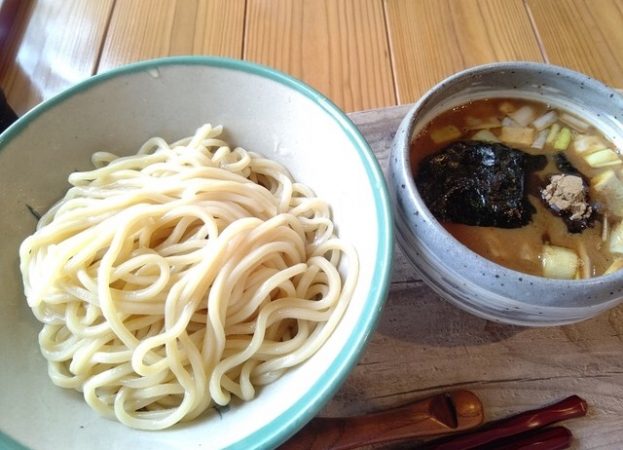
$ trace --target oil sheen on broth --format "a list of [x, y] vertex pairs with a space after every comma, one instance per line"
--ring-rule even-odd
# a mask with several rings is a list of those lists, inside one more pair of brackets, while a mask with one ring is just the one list
[[[533, 213], [528, 223], [517, 228], [466, 225], [438, 217], [445, 228], [456, 238], [473, 251], [499, 264], [524, 273], [548, 277], [573, 279], [588, 278], [612, 272], [623, 267], [623, 171], [623, 162], [616, 147], [598, 130], [587, 122], [564, 111], [543, 103], [509, 98], [497, 98], [473, 101], [445, 112], [433, 119], [414, 139], [411, 148], [411, 164], [418, 184], [418, 174], [429, 159], [458, 142], [503, 144], [531, 155], [538, 155], [541, 165], [525, 177], [525, 193]], [[550, 193], [557, 189], [551, 176], [564, 174], [567, 181], [583, 181], [586, 197], [585, 223], [573, 230], [569, 222], [545, 198], [544, 190], [549, 189]], [[570, 196], [560, 188], [557, 195], [562, 193], [565, 201]]]

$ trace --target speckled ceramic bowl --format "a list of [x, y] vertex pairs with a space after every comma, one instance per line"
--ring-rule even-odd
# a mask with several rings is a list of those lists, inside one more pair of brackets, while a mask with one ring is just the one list
[[[2, 289], [0, 323], [0, 448], [67, 449], [154, 449], [271, 448], [280, 444], [313, 417], [339, 387], [357, 361], [380, 315], [390, 281], [393, 244], [393, 223], [389, 197], [382, 172], [369, 146], [351, 121], [326, 98], [303, 83], [270, 68], [241, 61], [209, 57], [174, 57], [132, 64], [88, 79], [28, 112], [0, 136], [0, 285]], [[225, 411], [210, 410], [195, 420], [159, 432], [138, 431], [102, 417], [88, 407], [80, 393], [56, 387], [48, 377], [46, 363], [39, 350], [37, 335], [41, 327], [26, 304], [18, 264], [18, 246], [34, 229], [36, 223], [26, 205], [37, 211], [45, 211], [68, 189], [67, 176], [72, 170], [90, 168], [90, 154], [103, 149], [131, 155], [152, 135], [174, 140], [191, 134], [204, 123], [223, 124], [229, 141], [284, 164], [297, 180], [306, 184], [330, 203], [340, 237], [354, 244], [359, 256], [359, 275], [353, 298], [333, 334], [316, 354], [258, 392], [255, 399], [245, 403], [235, 402]]]
[[471, 100], [494, 97], [517, 97], [546, 102], [573, 112], [588, 120], [604, 132], [619, 148], [623, 147], [623, 97], [601, 83], [582, 74], [558, 66], [526, 62], [507, 62], [490, 64], [472, 68], [451, 76], [434, 87], [416, 103], [403, 120], [392, 144], [390, 165], [392, 189], [395, 195], [397, 238], [402, 249], [421, 277], [444, 298], [467, 311], [490, 320], [520, 325], [537, 326], [568, 324], [589, 318], [618, 304], [623, 298], [623, 272], [584, 280], [557, 280], [528, 275], [505, 268], [478, 255], [460, 243], [443, 228], [426, 207], [416, 188], [409, 159], [409, 149], [412, 138], [433, 118], [442, 112]]

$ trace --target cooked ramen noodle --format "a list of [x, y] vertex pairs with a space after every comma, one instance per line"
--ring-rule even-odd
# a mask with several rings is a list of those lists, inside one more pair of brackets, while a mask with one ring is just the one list
[[195, 418], [212, 406], [229, 404], [232, 395], [248, 401], [255, 396], [256, 388], [276, 380], [288, 369], [311, 357], [331, 335], [347, 306], [359, 271], [355, 249], [336, 237], [329, 206], [304, 185], [294, 182], [284, 166], [238, 147], [233, 149], [219, 137], [223, 128], [204, 125], [194, 136], [169, 144], [159, 137], [149, 139], [134, 156], [121, 157], [101, 152], [93, 155], [94, 170], [70, 174], [70, 188], [63, 199], [42, 217], [35, 232], [20, 247], [21, 269], [28, 304], [43, 327], [38, 339], [53, 383], [82, 392], [87, 403], [98, 413], [139, 429], [160, 429]]

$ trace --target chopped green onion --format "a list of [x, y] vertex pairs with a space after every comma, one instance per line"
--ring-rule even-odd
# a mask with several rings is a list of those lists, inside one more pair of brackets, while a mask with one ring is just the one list
[[558, 134], [555, 141], [553, 145], [556, 150], [563, 151], [567, 149], [571, 141], [571, 137], [572, 137], [570, 128], [564, 127]]
[[552, 145], [554, 142], [559, 131], [561, 127], [558, 123], [555, 123], [549, 130], [549, 132], [546, 140], [546, 144], [548, 144]]

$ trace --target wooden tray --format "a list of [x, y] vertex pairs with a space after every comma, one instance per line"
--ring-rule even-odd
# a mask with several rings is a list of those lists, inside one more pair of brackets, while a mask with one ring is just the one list
[[[623, 305], [597, 317], [574, 325], [543, 328], [526, 328], [494, 323], [472, 316], [444, 301], [415, 276], [408, 262], [397, 247], [395, 255], [394, 270], [390, 291], [382, 316], [362, 358], [345, 383], [320, 415], [327, 416], [363, 414], [399, 405], [437, 392], [459, 388], [470, 389], [481, 398], [485, 407], [487, 421], [555, 402], [573, 394], [583, 397], [590, 404], [588, 417], [562, 423], [574, 433], [574, 449], [606, 449], [623, 448]], [[349, 114], [370, 144], [382, 166], [386, 170], [390, 145], [400, 121], [408, 109], [408, 105]], [[403, 445], [394, 445], [381, 448], [408, 448]]]

